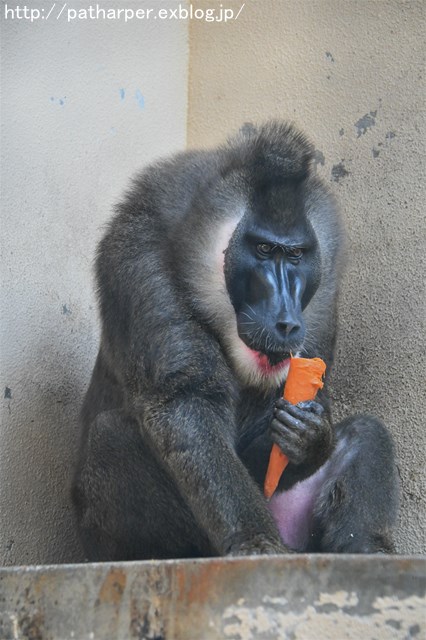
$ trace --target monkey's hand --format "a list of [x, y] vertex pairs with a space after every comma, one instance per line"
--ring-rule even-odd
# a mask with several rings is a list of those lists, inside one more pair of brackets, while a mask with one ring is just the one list
[[232, 545], [228, 550], [226, 555], [233, 556], [262, 555], [266, 554], [270, 555], [292, 553], [292, 551], [278, 539], [276, 540], [272, 540], [265, 535], [259, 534], [254, 536], [248, 541], [246, 540], [234, 541]]
[[274, 414], [270, 427], [271, 438], [280, 448], [292, 464], [303, 467], [305, 477], [315, 472], [329, 457], [333, 448], [333, 432], [328, 419], [324, 414], [324, 409], [321, 404], [313, 400], [303, 402], [293, 405], [282, 398], [276, 401], [274, 408]]

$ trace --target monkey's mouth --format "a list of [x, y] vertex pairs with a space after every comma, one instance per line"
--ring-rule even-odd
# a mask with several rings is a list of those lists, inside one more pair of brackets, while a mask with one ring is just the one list
[[290, 351], [272, 351], [260, 350], [259, 347], [262, 349], [261, 345], [250, 345], [249, 340], [249, 336], [245, 333], [239, 331], [239, 338], [244, 345], [256, 367], [265, 376], [273, 375], [281, 372], [285, 369], [289, 367], [291, 354]]
[[258, 367], [263, 373], [267, 375], [274, 374], [280, 372], [284, 369], [289, 366], [290, 362], [290, 353], [274, 353], [266, 354], [256, 351], [252, 351], [252, 352], [256, 359], [256, 363]]
[[264, 354], [268, 360], [271, 367], [278, 365], [280, 363], [282, 363], [290, 358], [290, 353], [272, 353], [268, 354]]

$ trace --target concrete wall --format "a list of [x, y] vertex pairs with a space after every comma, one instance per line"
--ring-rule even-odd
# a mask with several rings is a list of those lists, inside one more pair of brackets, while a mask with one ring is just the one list
[[[317, 147], [318, 172], [330, 183], [341, 204], [350, 235], [350, 261], [342, 291], [339, 348], [335, 369], [333, 393], [336, 417], [359, 411], [373, 412], [388, 424], [396, 441], [403, 496], [397, 543], [400, 552], [426, 551], [425, 469], [426, 433], [425, 424], [426, 402], [424, 366], [425, 352], [425, 292], [424, 283], [426, 242], [424, 206], [424, 68], [424, 2], [413, 0], [247, 0], [237, 20], [225, 24], [192, 22], [190, 36], [190, 79], [188, 135], [190, 145], [212, 145], [245, 121], [263, 120], [271, 116], [293, 120], [310, 135]], [[225, 3], [237, 13], [242, 4], [239, 0]]]
[[[67, 24], [65, 16], [36, 21], [4, 19], [4, 6], [1, 2], [2, 69], [1, 103], [2, 109], [2, 265], [1, 372], [0, 489], [0, 564], [60, 562], [79, 559], [68, 498], [68, 491], [77, 438], [76, 419], [95, 358], [98, 336], [92, 269], [95, 246], [114, 203], [135, 170], [157, 157], [185, 147], [186, 136], [187, 82], [187, 22], [165, 22], [80, 20]], [[126, 7], [154, 7], [155, 2], [125, 2]], [[8, 8], [22, 4], [8, 0]], [[35, 9], [38, 3], [25, 3]], [[175, 3], [162, 2], [164, 8]]]

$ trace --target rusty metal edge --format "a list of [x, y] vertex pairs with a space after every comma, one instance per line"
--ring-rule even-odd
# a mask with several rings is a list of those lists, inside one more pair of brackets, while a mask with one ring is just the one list
[[[414, 630], [425, 631], [424, 611], [426, 606], [426, 557], [416, 556], [294, 554], [296, 555], [103, 563], [19, 566], [0, 569], [0, 639], [20, 640], [26, 638], [41, 640], [60, 640], [71, 637], [86, 640], [110, 638], [124, 639], [200, 640], [200, 628], [204, 640], [256, 637], [244, 634], [248, 626], [258, 624], [257, 615], [270, 631], [261, 638], [274, 639], [286, 629], [291, 635], [296, 625], [323, 625], [323, 636], [333, 621], [343, 633], [346, 624], [355, 625], [361, 632], [369, 616], [381, 625], [385, 637], [401, 637], [389, 634], [396, 630], [388, 624], [400, 625], [407, 637]], [[312, 611], [316, 616], [312, 623]]]
[[107, 566], [113, 568], [139, 567], [142, 569], [160, 565], [170, 567], [176, 566], [187, 567], [192, 566], [238, 564], [247, 562], [266, 566], [272, 563], [284, 563], [290, 566], [317, 566], [321, 568], [329, 566], [347, 565], [355, 562], [357, 565], [366, 564], [370, 566], [373, 562], [380, 565], [387, 564], [406, 569], [410, 565], [417, 565], [418, 569], [423, 566], [426, 579], [426, 556], [419, 554], [404, 555], [336, 554], [292, 554], [290, 555], [263, 555], [236, 557], [195, 558], [181, 559], [133, 561], [68, 563], [62, 564], [43, 564], [4, 566], [0, 568], [0, 575], [7, 575], [8, 573], [23, 572], [27, 573], [45, 571], [51, 572], [73, 570], [80, 568], [99, 568]]

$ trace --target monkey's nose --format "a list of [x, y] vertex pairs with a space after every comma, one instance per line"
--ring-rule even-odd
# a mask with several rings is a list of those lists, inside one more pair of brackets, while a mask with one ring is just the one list
[[286, 321], [280, 321], [276, 323], [276, 328], [280, 334], [286, 336], [284, 337], [289, 337], [293, 332], [293, 336], [302, 326], [295, 320], [288, 320]]

